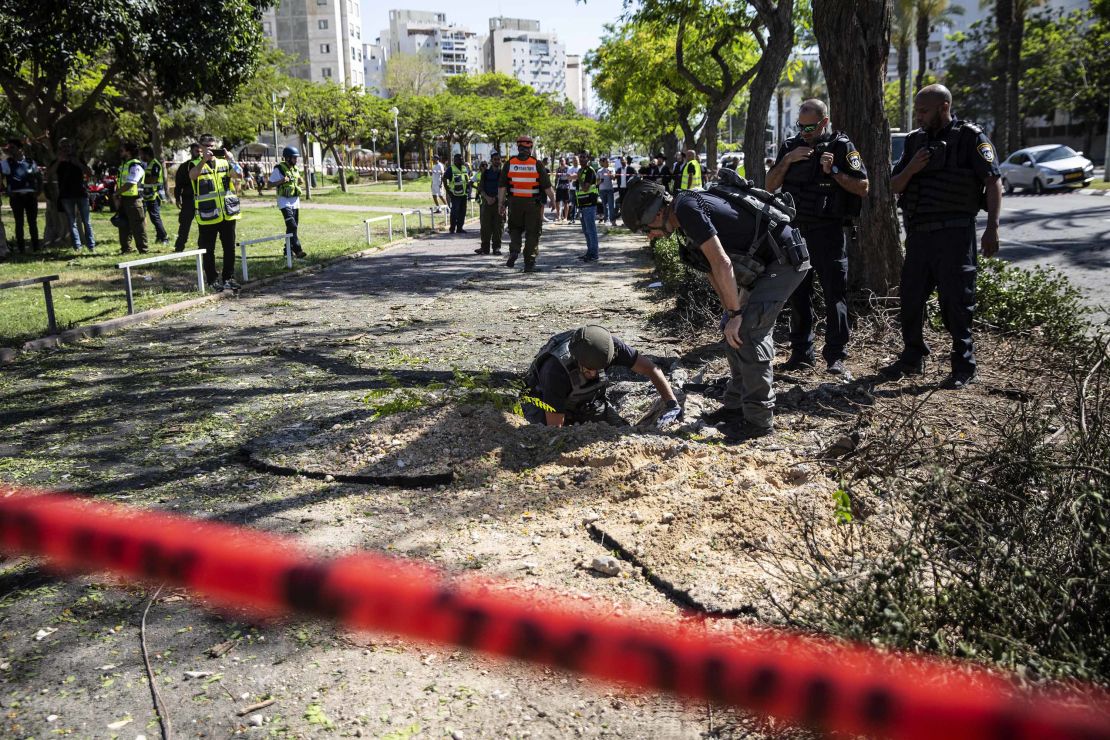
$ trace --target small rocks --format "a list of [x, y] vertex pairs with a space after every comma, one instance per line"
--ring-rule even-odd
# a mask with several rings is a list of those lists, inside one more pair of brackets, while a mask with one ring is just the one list
[[325, 483], [326, 482], [333, 482], [335, 481], [335, 477], [331, 474], [327, 474], [324, 478]]
[[640, 524], [645, 521], [643, 515], [638, 511], [633, 511], [630, 518], [633, 523]]
[[610, 576], [618, 576], [621, 572], [621, 562], [612, 556], [597, 556], [591, 562], [590, 569], [603, 575]]
[[659, 520], [663, 524], [668, 524], [674, 521], [675, 517], [674, 512], [664, 512]]
[[40, 629], [35, 633], [34, 638], [35, 641], [42, 641], [42, 640], [58, 631], [57, 628], [49, 627]]
[[452, 740], [464, 740], [465, 736], [462, 732], [456, 730], [451, 732], [451, 736]]
[[584, 513], [582, 520], [584, 525], [588, 525], [598, 521], [601, 517], [599, 513], [591, 510]]
[[55, 714], [51, 714], [46, 717], [46, 721], [49, 723], [52, 723], [56, 721], [59, 717]]
[[260, 727], [264, 724], [264, 719], [263, 715], [259, 714], [254, 714], [249, 717], [249, 725], [256, 727]]

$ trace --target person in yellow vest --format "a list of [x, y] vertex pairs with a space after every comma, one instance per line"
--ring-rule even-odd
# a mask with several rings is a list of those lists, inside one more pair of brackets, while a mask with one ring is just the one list
[[307, 257], [298, 236], [299, 218], [299, 197], [302, 193], [303, 171], [298, 167], [299, 149], [288, 145], [282, 152], [283, 161], [278, 163], [269, 177], [270, 183], [275, 185], [277, 192], [277, 205], [284, 219], [287, 234], [291, 236], [291, 250], [294, 256], [301, 258]]
[[510, 253], [505, 266], [512, 268], [520, 255], [522, 237], [524, 237], [524, 272], [533, 272], [538, 254], [538, 245], [542, 227], [545, 198], [554, 204], [555, 195], [547, 168], [532, 155], [533, 138], [524, 134], [517, 139], [518, 153], [510, 157], [502, 168], [498, 193], [499, 213], [502, 218], [508, 217], [508, 225], [510, 236]]
[[[228, 289], [235, 291], [241, 286], [232, 278], [235, 264], [236, 224], [241, 216], [241, 203], [235, 187], [242, 179], [242, 170], [227, 150], [221, 147], [218, 139], [209, 133], [200, 137], [201, 161], [190, 170], [198, 228], [198, 247], [206, 251], [202, 259], [206, 280], [214, 291], [219, 292]], [[223, 254], [222, 273], [217, 277], [215, 262], [215, 244], [218, 237], [221, 243]]]
[[471, 186], [472, 174], [469, 166], [464, 163], [462, 153], [456, 153], [453, 159], [453, 163], [446, 168], [443, 180], [443, 187], [447, 194], [447, 199], [450, 205], [450, 233], [465, 233], [463, 227], [466, 216], [468, 192]]
[[112, 220], [118, 229], [122, 255], [132, 251], [131, 242], [133, 238], [138, 252], [144, 254], [149, 251], [146, 230], [146, 217], [142, 197], [142, 189], [145, 178], [145, 169], [139, 158], [139, 146], [133, 142], [124, 142], [120, 147], [119, 152], [122, 162], [119, 170], [115, 197], [117, 213]]
[[685, 162], [682, 169], [680, 177], [680, 182], [676, 189], [684, 190], [703, 189], [703, 179], [702, 170], [698, 155], [695, 150], [691, 149], [685, 151]]
[[195, 219], [194, 195], [189, 173], [201, 160], [199, 143], [194, 142], [189, 145], [189, 158], [177, 167], [175, 174], [174, 198], [175, 204], [179, 209], [177, 238], [175, 242], [174, 251], [179, 252], [184, 251], [192, 224]]
[[149, 146], [143, 146], [140, 152], [145, 171], [144, 182], [142, 189], [142, 194], [144, 205], [151, 223], [155, 230], [156, 244], [168, 244], [168, 235], [162, 220], [160, 208], [165, 196], [165, 177], [163, 165], [155, 156], [153, 148]]
[[584, 262], [596, 262], [599, 258], [599, 249], [596, 219], [596, 213], [599, 200], [599, 191], [597, 173], [588, 153], [584, 150], [578, 153], [579, 161], [579, 168], [576, 178], [576, 186], [573, 192], [577, 209], [579, 213], [587, 250], [579, 259]]

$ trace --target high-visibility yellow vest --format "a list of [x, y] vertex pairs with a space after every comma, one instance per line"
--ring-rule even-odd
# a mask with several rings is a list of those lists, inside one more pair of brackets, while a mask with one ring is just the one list
[[459, 168], [452, 164], [447, 169], [447, 188], [451, 195], [456, 196], [465, 196], [469, 179], [468, 169], [464, 166]]
[[240, 203], [232, 182], [232, 166], [228, 160], [221, 158], [214, 158], [209, 162], [201, 162], [202, 174], [193, 183], [195, 202], [195, 217], [198, 224], [203, 225], [217, 224], [225, 220], [229, 221], [238, 220], [241, 216]]
[[[583, 207], [596, 206], [598, 201], [599, 191], [596, 173], [596, 169], [592, 164], [588, 164], [580, 169], [576, 181], [576, 189], [575, 193], [576, 203], [577, 207]], [[594, 172], [594, 178], [588, 186], [585, 182], [588, 172]]]
[[282, 197], [291, 198], [297, 198], [302, 194], [301, 183], [301, 169], [295, 165], [291, 166], [284, 162], [280, 162], [277, 166], [283, 177], [287, 180], [278, 186], [278, 195]]
[[703, 184], [702, 169], [699, 161], [693, 158], [684, 165], [678, 189], [687, 189], [702, 188]]
[[165, 187], [165, 178], [164, 169], [161, 162], [155, 159], [145, 166], [147, 175], [153, 175], [156, 180], [152, 183], [146, 183], [144, 178], [144, 183], [142, 189], [143, 200], [150, 202], [160, 200]]
[[137, 159], [132, 159], [124, 162], [120, 168], [118, 178], [118, 188], [117, 192], [120, 197], [139, 197], [141, 184], [128, 182], [128, 176], [130, 168], [134, 165], [138, 165], [142, 168], [142, 162]]

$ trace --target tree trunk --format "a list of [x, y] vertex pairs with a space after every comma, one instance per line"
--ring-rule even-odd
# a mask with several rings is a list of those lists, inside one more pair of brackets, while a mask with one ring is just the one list
[[904, 44], [898, 48], [898, 54], [897, 63], [899, 82], [899, 117], [897, 122], [899, 129], [903, 126], [908, 126], [907, 121], [907, 94], [910, 54], [910, 49], [908, 44]]
[[993, 110], [995, 121], [995, 130], [993, 134], [993, 140], [998, 147], [1000, 156], [1007, 156], [1011, 151], [1009, 147], [1009, 127], [1011, 118], [1010, 107], [1010, 87], [1009, 83], [1010, 65], [1010, 40], [1012, 31], [1014, 8], [1014, 0], [995, 0], [995, 18], [997, 29], [997, 53], [995, 61], [996, 78], [993, 87]]
[[776, 7], [756, 6], [767, 33], [766, 45], [749, 91], [749, 102], [744, 136], [745, 176], [761, 188], [766, 182], [766, 132], [768, 115], [771, 103], [794, 45], [795, 35], [793, 20], [794, 0], [780, 0]]
[[344, 194], [348, 192], [345, 171], [345, 162], [339, 151], [339, 144], [332, 144], [331, 150], [335, 159], [338, 173], [338, 177], [341, 190]]
[[1025, 20], [1024, 11], [1021, 7], [1021, 0], [1014, 0], [1014, 13], [1010, 36], [1008, 54], [1007, 73], [1008, 93], [1008, 136], [1006, 150], [1007, 156], [1021, 147], [1023, 138], [1023, 118], [1020, 101], [1020, 89], [1022, 74], [1022, 50]]
[[716, 172], [716, 168], [719, 125], [722, 114], [716, 111], [711, 111], [707, 117], [706, 122], [702, 130], [702, 137], [705, 143], [706, 161], [706, 170], [709, 172]]
[[777, 137], [777, 141], [781, 143], [784, 138], [784, 95], [781, 89], [776, 93], [777, 111], [776, 117], [777, 127], [776, 135]]
[[870, 189], [863, 201], [858, 243], [850, 243], [851, 285], [885, 295], [898, 283], [903, 258], [895, 215], [895, 204], [887, 174], [891, 165], [890, 127], [884, 109], [884, 81], [890, 43], [892, 8], [891, 0], [813, 0], [813, 25], [830, 99], [834, 127], [845, 132], [858, 147], [870, 175]]
[[308, 147], [308, 138], [306, 134], [298, 132], [298, 136], [300, 145], [300, 151], [304, 153], [305, 171], [305, 196], [306, 200], [311, 200], [312, 161], [311, 156], [311, 151]]
[[916, 43], [918, 55], [918, 67], [915, 79], [915, 86], [916, 90], [920, 90], [924, 85], [924, 76], [926, 71], [926, 67], [928, 51], [929, 29], [930, 19], [923, 13], [919, 9], [916, 21]]

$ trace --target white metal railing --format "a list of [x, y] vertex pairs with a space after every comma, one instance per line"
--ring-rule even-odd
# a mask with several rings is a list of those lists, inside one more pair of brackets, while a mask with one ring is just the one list
[[284, 240], [284, 251], [287, 270], [293, 268], [293, 258], [291, 246], [292, 242], [292, 234], [281, 234], [238, 242], [237, 245], [240, 251], [241, 265], [241, 272], [244, 283], [249, 280], [248, 271], [248, 262], [247, 247], [251, 245], [270, 242], [280, 240]]
[[196, 262], [198, 291], [203, 294], [205, 292], [202, 259], [205, 249], [196, 249], [144, 258], [116, 264], [117, 267], [124, 270], [128, 310], [128, 314], [134, 314], [133, 291], [131, 271], [132, 267], [195, 256]]
[[388, 215], [365, 219], [364, 222], [367, 245], [371, 245], [371, 224], [375, 222], [386, 221], [388, 222], [388, 241], [393, 242], [392, 215]]
[[57, 325], [54, 305], [52, 297], [51, 282], [59, 280], [59, 275], [51, 275], [49, 276], [35, 277], [0, 283], [0, 290], [36, 284], [41, 283], [43, 288], [48, 324], [48, 329], [51, 334], [57, 333]]

